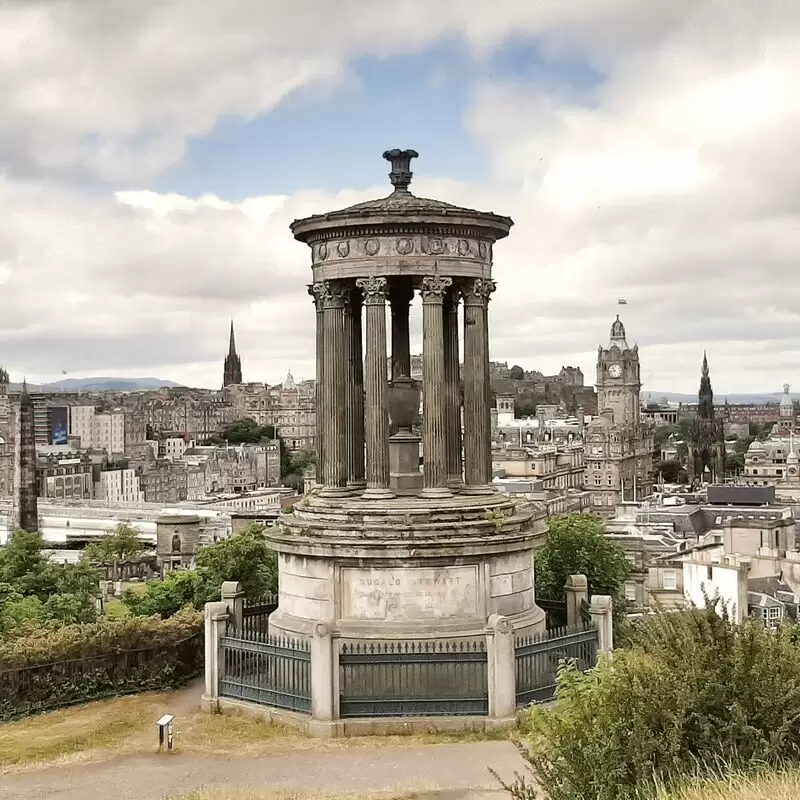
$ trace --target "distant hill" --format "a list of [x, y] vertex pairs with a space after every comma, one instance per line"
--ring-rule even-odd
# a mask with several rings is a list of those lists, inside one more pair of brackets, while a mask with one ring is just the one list
[[[714, 392], [715, 403], [722, 403], [726, 400], [731, 404], [764, 404], [769, 403], [778, 404], [783, 394], [782, 392], [762, 393], [739, 393], [725, 394]], [[646, 402], [660, 403], [665, 399], [669, 402], [694, 404], [698, 402], [697, 394], [687, 394], [645, 390], [641, 392], [642, 399]], [[799, 399], [800, 395], [792, 394], [793, 399]]]
[[[99, 377], [92, 377], [88, 378], [65, 378], [63, 382], [59, 381], [40, 385], [29, 384], [30, 390], [48, 392], [57, 392], [63, 390], [67, 392], [92, 392], [152, 390], [165, 387], [177, 387], [183, 385], [172, 381], [153, 377], [133, 378]], [[17, 391], [21, 388], [21, 384], [11, 384], [10, 391]]]

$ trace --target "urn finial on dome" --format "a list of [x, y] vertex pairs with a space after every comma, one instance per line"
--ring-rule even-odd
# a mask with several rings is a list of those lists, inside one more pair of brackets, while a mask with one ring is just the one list
[[408, 187], [413, 176], [410, 166], [411, 159], [418, 157], [418, 152], [412, 149], [402, 150], [396, 148], [384, 152], [382, 157], [391, 163], [392, 169], [389, 175], [391, 182], [395, 188], [395, 192], [408, 192]]

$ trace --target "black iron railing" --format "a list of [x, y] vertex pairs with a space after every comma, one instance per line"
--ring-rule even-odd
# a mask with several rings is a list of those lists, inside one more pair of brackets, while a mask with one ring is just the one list
[[265, 633], [251, 632], [246, 634], [220, 637], [220, 669], [219, 690], [220, 696], [298, 711], [311, 712], [310, 646], [308, 640], [270, 636]]
[[597, 660], [598, 642], [598, 630], [585, 624], [575, 628], [559, 628], [528, 637], [520, 637], [515, 643], [515, 659], [516, 699], [519, 706], [551, 700], [555, 693], [557, 672], [560, 662], [567, 660], [573, 660], [579, 670], [585, 671], [595, 666]]
[[461, 715], [486, 715], [488, 711], [488, 673], [485, 639], [455, 642], [414, 641], [341, 644], [339, 656], [340, 682], [340, 717], [355, 717]]

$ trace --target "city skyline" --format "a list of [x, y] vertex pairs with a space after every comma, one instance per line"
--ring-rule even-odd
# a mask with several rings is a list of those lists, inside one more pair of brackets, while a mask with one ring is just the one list
[[[637, 11], [624, 2], [531, 3], [394, 3], [391, 13], [354, 2], [277, 4], [209, 2], [203, 16], [188, 2], [175, 2], [169, 15], [157, 14], [158, 4], [104, 4], [102, 10], [74, 4], [6, 4], [0, 12], [0, 42], [11, 56], [0, 85], [5, 129], [0, 134], [0, 209], [8, 223], [0, 239], [0, 359], [15, 381], [54, 382], [68, 376], [158, 377], [218, 389], [230, 317], [234, 318], [245, 380], [278, 382], [290, 368], [298, 380], [314, 376], [314, 311], [303, 287], [311, 278], [304, 249], [288, 232], [292, 219], [388, 194], [384, 148], [416, 148], [414, 193], [512, 216], [516, 226], [495, 251], [496, 293], [492, 301], [491, 358], [552, 374], [565, 364], [580, 366], [592, 385], [597, 345], [605, 342], [621, 296], [626, 329], [641, 348], [643, 392], [697, 392], [703, 350], [707, 350], [715, 394], [775, 391], [793, 381], [800, 292], [791, 277], [800, 252], [795, 201], [800, 183], [793, 156], [794, 125], [800, 102], [792, 90], [800, 65], [793, 43], [800, 31], [800, 9], [733, 2], [654, 2]], [[421, 351], [417, 311], [411, 346]]]

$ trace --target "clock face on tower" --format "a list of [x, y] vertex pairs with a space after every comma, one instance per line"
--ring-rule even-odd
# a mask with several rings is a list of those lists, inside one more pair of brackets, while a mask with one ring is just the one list
[[608, 372], [610, 377], [614, 378], [618, 378], [621, 376], [622, 372], [621, 366], [618, 364], [612, 364], [609, 368]]

